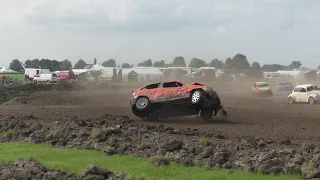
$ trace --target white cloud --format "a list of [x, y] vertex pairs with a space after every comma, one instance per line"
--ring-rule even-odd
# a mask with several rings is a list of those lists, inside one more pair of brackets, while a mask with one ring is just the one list
[[319, 62], [320, 55], [318, 55], [320, 22], [320, 1], [316, 0], [303, 1], [299, 0], [249, 0], [243, 1], [231, 0], [109, 0], [4, 0], [0, 2], [0, 47], [0, 65], [7, 65], [14, 57], [23, 60], [30, 58], [54, 58], [60, 60], [67, 58], [75, 61], [81, 57], [90, 61], [95, 57], [101, 60], [112, 58], [129, 61], [133, 63], [150, 58], [157, 60], [163, 59], [170, 61], [176, 56], [185, 56], [186, 58], [199, 57], [208, 61], [216, 57], [223, 59], [241, 52], [246, 55], [250, 61], [258, 61], [262, 63], [288, 63], [292, 60], [300, 60], [306, 65], [312, 65]]

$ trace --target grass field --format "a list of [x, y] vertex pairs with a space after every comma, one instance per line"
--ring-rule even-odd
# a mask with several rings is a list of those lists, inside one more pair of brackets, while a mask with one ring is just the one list
[[20, 74], [0, 74], [0, 76], [5, 76], [9, 77], [13, 79], [17, 79], [21, 81], [24, 81], [24, 74], [22, 73], [18, 73]]
[[247, 172], [236, 171], [230, 175], [227, 170], [211, 170], [206, 168], [192, 167], [187, 167], [173, 163], [170, 166], [154, 167], [145, 159], [128, 156], [103, 156], [101, 151], [64, 148], [54, 148], [49, 145], [40, 144], [28, 144], [17, 142], [11, 142], [9, 143], [0, 143], [0, 162], [12, 162], [19, 158], [35, 158], [49, 168], [64, 169], [71, 172], [81, 173], [85, 166], [89, 164], [95, 164], [108, 169], [114, 172], [123, 172], [129, 176], [133, 176], [145, 179], [151, 179], [158, 180], [162, 179], [183, 180], [200, 180], [212, 179], [219, 180], [297, 180], [302, 178], [295, 176], [279, 176], [254, 174]]

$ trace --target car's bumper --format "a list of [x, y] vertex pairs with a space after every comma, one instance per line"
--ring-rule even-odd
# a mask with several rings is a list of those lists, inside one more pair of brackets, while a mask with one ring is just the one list
[[133, 97], [130, 99], [130, 105], [133, 106], [136, 102], [137, 98]]

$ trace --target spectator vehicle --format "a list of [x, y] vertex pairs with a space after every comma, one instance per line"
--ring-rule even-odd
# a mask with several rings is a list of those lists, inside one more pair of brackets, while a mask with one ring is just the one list
[[266, 96], [273, 96], [273, 92], [271, 88], [267, 82], [255, 82], [252, 87], [252, 93], [253, 95]]
[[76, 81], [76, 76], [72, 70], [68, 70], [70, 71], [56, 71], [56, 72], [58, 76], [58, 81], [63, 81], [72, 82]]
[[55, 73], [51, 73], [49, 74], [41, 74], [35, 75], [34, 79], [33, 77], [33, 81], [34, 83], [43, 82], [58, 82], [57, 74]]
[[185, 84], [179, 81], [169, 81], [167, 82], [160, 82], [146, 85], [134, 91], [133, 92], [130, 102], [132, 109], [133, 114], [141, 118], [148, 120], [158, 120], [162, 117], [184, 116], [193, 115], [199, 115], [200, 119], [208, 120], [217, 114], [219, 110], [222, 110], [223, 114], [227, 115], [226, 111], [222, 107], [220, 99], [217, 93], [210, 87], [197, 83], [190, 84]]
[[292, 83], [288, 82], [282, 82], [278, 84], [277, 85], [276, 89], [279, 91], [292, 91], [294, 87]]
[[295, 87], [292, 92], [287, 98], [290, 104], [299, 103], [305, 103], [314, 104], [320, 101], [320, 92], [318, 87], [314, 85], [310, 84], [303, 84]]

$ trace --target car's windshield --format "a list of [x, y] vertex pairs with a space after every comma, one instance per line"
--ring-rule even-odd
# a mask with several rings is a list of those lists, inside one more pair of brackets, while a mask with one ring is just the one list
[[259, 84], [256, 86], [261, 87], [268, 87], [268, 84]]

